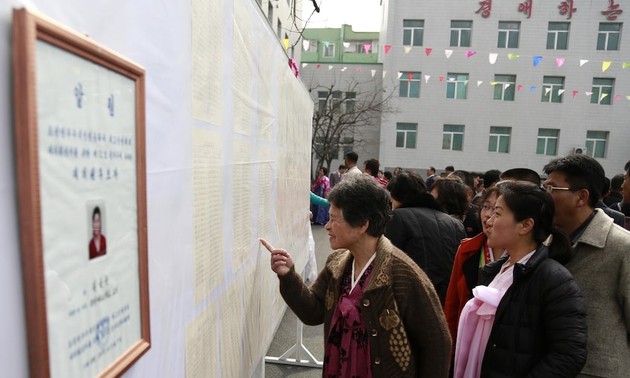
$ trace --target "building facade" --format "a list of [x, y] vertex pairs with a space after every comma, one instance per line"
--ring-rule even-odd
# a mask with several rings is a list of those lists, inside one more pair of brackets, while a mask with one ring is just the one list
[[301, 15], [303, 4], [303, 0], [255, 0], [268, 23], [287, 52], [288, 56], [298, 62], [301, 60], [301, 50], [299, 46], [300, 34], [302, 27]]
[[[329, 28], [307, 29], [303, 32], [301, 77], [314, 102], [314, 134], [313, 142], [316, 148], [321, 148], [324, 136], [318, 132], [318, 123], [326, 128], [325, 121], [317, 118], [327, 114], [336, 118], [343, 117], [350, 117], [371, 104], [377, 105], [387, 97], [382, 88], [382, 66], [378, 61], [378, 50], [379, 32], [354, 32], [348, 24], [339, 28]], [[357, 127], [348, 127], [342, 134], [329, 167], [331, 171], [336, 171], [339, 164], [343, 163], [344, 154], [349, 151], [356, 151], [359, 156], [358, 166], [362, 168], [363, 161], [372, 158], [379, 158], [380, 116], [361, 121]], [[319, 160], [314, 153], [312, 161], [314, 171], [317, 167]]]
[[384, 17], [380, 38], [380, 61], [383, 65], [383, 87], [385, 91], [395, 88], [394, 105], [399, 112], [383, 116], [380, 131], [380, 159], [387, 167], [399, 166], [418, 169], [434, 166], [440, 171], [447, 165], [471, 171], [525, 167], [541, 172], [543, 166], [553, 158], [574, 152], [591, 154], [601, 163], [609, 177], [621, 172], [630, 155], [630, 39], [625, 29], [630, 19], [630, 5], [612, 0], [596, 0], [585, 2], [574, 0], [535, 1], [451, 0], [436, 2], [422, 2], [407, 0], [383, 0]]

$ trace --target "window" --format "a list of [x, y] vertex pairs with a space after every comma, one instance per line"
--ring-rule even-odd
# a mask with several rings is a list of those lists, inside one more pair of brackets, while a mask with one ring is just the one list
[[335, 112], [339, 112], [341, 107], [342, 101], [342, 92], [340, 91], [333, 91], [332, 94], [332, 110]]
[[396, 123], [396, 147], [399, 147], [411, 149], [415, 149], [416, 147], [417, 128], [417, 124], [413, 123]]
[[402, 72], [399, 82], [399, 97], [409, 97], [418, 98], [420, 94], [421, 72]]
[[503, 127], [492, 126], [490, 129], [489, 143], [488, 152], [509, 153], [510, 139], [511, 131], [511, 127]]
[[269, 23], [273, 28], [273, 6], [271, 2], [272, 1], [269, 1], [268, 6], [268, 11], [267, 18]]
[[568, 45], [569, 30], [570, 22], [549, 22], [547, 37], [547, 43], [546, 48], [552, 50], [568, 50]]
[[408, 46], [422, 46], [423, 44], [424, 20], [403, 20], [403, 45]]
[[370, 50], [369, 51], [370, 53], [378, 50], [378, 41], [371, 41], [365, 40], [367, 41], [344, 41], [344, 52], [351, 53], [365, 53], [365, 45], [369, 45]]
[[318, 104], [317, 109], [318, 107], [318, 112], [322, 114], [326, 112], [328, 96], [328, 92], [324, 91], [318, 91]]
[[514, 101], [515, 93], [515, 89], [516, 75], [495, 75], [494, 96], [494, 100], [509, 101]]
[[346, 92], [346, 98], [345, 107], [346, 113], [350, 113], [354, 112], [355, 108], [356, 100], [356, 92]]
[[536, 154], [543, 155], [549, 155], [553, 156], [557, 155], [558, 138], [560, 130], [558, 129], [553, 129], [539, 128], [537, 141]]
[[518, 48], [518, 44], [520, 27], [520, 22], [499, 22], [498, 43], [498, 48]]
[[595, 104], [610, 105], [612, 101], [612, 96], [614, 83], [614, 79], [608, 78], [594, 78], [593, 81], [591, 100], [591, 103]]
[[456, 125], [444, 124], [443, 127], [443, 142], [442, 149], [444, 150], [463, 151], [464, 125]]
[[316, 40], [309, 40], [307, 52], [312, 53], [316, 53], [318, 50], [318, 41]]
[[618, 50], [619, 48], [621, 29], [622, 23], [600, 23], [597, 41], [597, 50]]
[[606, 153], [606, 148], [608, 136], [608, 131], [587, 131], [586, 144], [587, 151], [586, 154], [595, 158], [604, 158]]
[[541, 102], [558, 103], [562, 103], [562, 95], [564, 92], [564, 77], [548, 76], [544, 76], [543, 81], [542, 95]]
[[447, 90], [446, 97], [450, 99], [466, 99], [467, 86], [468, 82], [468, 74], [448, 73], [447, 78]]
[[323, 56], [326, 57], [334, 57], [335, 55], [335, 44], [330, 42], [324, 42]]
[[451, 21], [450, 46], [455, 47], [470, 47], [471, 45], [472, 21]]

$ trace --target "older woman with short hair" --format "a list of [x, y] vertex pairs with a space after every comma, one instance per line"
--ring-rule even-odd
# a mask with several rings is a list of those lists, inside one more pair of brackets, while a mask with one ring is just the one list
[[325, 338], [324, 377], [447, 377], [449, 369], [450, 337], [439, 300], [431, 283], [424, 272], [403, 252], [394, 246], [383, 234], [390, 215], [389, 194], [367, 176], [356, 176], [342, 181], [329, 193], [330, 221], [326, 226], [333, 251], [312, 286], [307, 287], [295, 270], [290, 254], [283, 249], [275, 249], [265, 241], [260, 240], [271, 252], [271, 268], [280, 278], [280, 292], [289, 306], [304, 323], [310, 325], [324, 324]]

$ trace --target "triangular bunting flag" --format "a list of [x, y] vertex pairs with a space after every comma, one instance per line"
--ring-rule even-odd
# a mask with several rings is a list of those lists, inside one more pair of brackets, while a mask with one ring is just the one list
[[425, 48], [425, 52], [426, 56], [429, 56], [431, 54], [432, 50], [432, 48]]
[[388, 54], [392, 46], [393, 45], [385, 45], [384, 48], [385, 54]]
[[285, 51], [288, 50], [289, 46], [289, 38], [284, 38], [282, 42], [283, 44], [283, 48], [284, 46]]
[[412, 47], [410, 46], [405, 46], [404, 49], [405, 53], [407, 54], [411, 51]]
[[407, 78], [408, 80], [412, 80], [413, 78], [413, 72], [408, 72]]
[[558, 91], [558, 95], [562, 95], [565, 91], [564, 89], [559, 89]]
[[622, 96], [620, 95], [615, 95], [613, 102], [618, 101], [620, 99], [621, 99]]
[[545, 87], [545, 95], [548, 95], [551, 90], [551, 87], [547, 87], [546, 89]]
[[469, 58], [476, 54], [476, 51], [469, 50], [465, 52], [465, 56], [468, 58]]
[[504, 83], [503, 86], [504, 89], [508, 89], [511, 85], [510, 83]]
[[425, 83], [429, 83], [428, 82], [430, 78], [430, 75], [425, 75]]
[[519, 85], [521, 84], [517, 85], [517, 89], [518, 91], [522, 90], [523, 86], [524, 85]]
[[489, 82], [490, 85], [495, 86], [497, 83], [498, 82]]
[[348, 68], [344, 66], [340, 71], [344, 72], [344, 71]]
[[477, 87], [482, 86], [480, 85], [484, 82], [482, 81], [477, 81]]
[[309, 51], [308, 50], [310, 46], [310, 41], [305, 39], [304, 41], [303, 39], [303, 48], [305, 51]]
[[382, 78], [385, 78], [387, 73], [387, 72], [385, 69], [382, 74]]
[[580, 91], [574, 90], [572, 92], [572, 97], [575, 97], [579, 92]]
[[498, 56], [498, 54], [496, 53], [490, 53], [489, 56], [489, 60], [490, 64], [495, 64], [497, 60]]
[[579, 62], [579, 66], [581, 67], [589, 61], [587, 60], [580, 60]]
[[533, 66], [535, 67], [539, 65], [543, 58], [542, 56], [534, 56], [533, 59]]
[[608, 96], [608, 94], [606, 93], [601, 93], [599, 100], [600, 103], [604, 98]]
[[625, 62], [622, 64], [622, 68], [625, 69], [628, 67], [630, 67], [630, 62]]
[[629, 101], [630, 101], [630, 95], [625, 97], [627, 98], [626, 99]]
[[350, 45], [350, 43], [348, 42], [343, 42], [343, 46], [346, 48], [348, 48]]
[[362, 71], [361, 67], [356, 67], [355, 70], [355, 72], [361, 72]]
[[530, 86], [530, 92], [534, 92], [536, 90], [536, 86]]
[[508, 59], [511, 60], [516, 59], [520, 57], [520, 55], [512, 53], [508, 54]]
[[565, 62], [565, 58], [556, 58], [556, 63], [557, 67], [561, 67]]
[[604, 71], [608, 70], [612, 63], [611, 61], [603, 61], [602, 64], [602, 72], [606, 72]]
[[457, 79], [453, 77], [449, 78], [448, 79], [449, 82], [453, 82]]
[[302, 63], [302, 68], [306, 67], [307, 65], [308, 67], [308, 63]]
[[399, 79], [400, 79], [403, 73], [404, 72], [398, 72], [397, 77]]
[[593, 92], [587, 91], [585, 93], [586, 96], [592, 96]]
[[373, 69], [371, 71], [371, 76], [374, 77], [375, 75], [376, 71], [377, 70]]
[[447, 50], [449, 49], [445, 50], [445, 55], [448, 60], [451, 56], [453, 52], [453, 50]]
[[440, 82], [444, 81], [444, 76], [439, 76], [439, 80]]
[[316, 69], [319, 69], [321, 66], [321, 64], [317, 64], [316, 67]]
[[372, 47], [372, 43], [364, 43], [363, 47], [364, 47], [365, 54], [369, 54], [370, 51]]
[[328, 68], [328, 70], [332, 70], [333, 66], [331, 65], [329, 65]]

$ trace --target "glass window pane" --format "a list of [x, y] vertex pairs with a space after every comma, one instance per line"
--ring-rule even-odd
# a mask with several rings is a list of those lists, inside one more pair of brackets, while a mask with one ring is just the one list
[[547, 149], [546, 153], [548, 154], [546, 155], [556, 155], [557, 153], [557, 139], [549, 139], [548, 142]]
[[595, 149], [593, 155], [594, 157], [603, 158], [605, 154], [605, 143], [602, 141], [597, 141], [599, 142], [595, 143]]
[[470, 47], [471, 45], [471, 31], [469, 30], [462, 30], [461, 33], [461, 47]]
[[558, 39], [556, 49], [562, 50], [566, 50], [568, 47], [568, 33], [566, 32], [562, 32], [558, 34]]
[[410, 45], [411, 43], [411, 36], [412, 32], [410, 29], [407, 29], [403, 30], [403, 45]]
[[463, 134], [454, 134], [453, 137], [453, 150], [461, 151], [463, 148]]
[[497, 83], [499, 84], [494, 85], [494, 100], [501, 100], [502, 98], [502, 89], [503, 85], [501, 83]]
[[545, 145], [546, 139], [542, 138], [538, 138], [537, 141], [536, 154], [545, 154]]
[[396, 139], [396, 147], [404, 147], [405, 132], [397, 132]]
[[[407, 97], [408, 91], [408, 81], [406, 80], [400, 80], [399, 89], [399, 96], [402, 97]], [[404, 78], [404, 73], [403, 76]]]
[[508, 44], [508, 48], [518, 48], [518, 32], [510, 32], [509, 35]]
[[618, 50], [619, 46], [619, 38], [620, 34], [618, 33], [611, 33], [609, 34], [607, 50]]
[[497, 150], [497, 141], [498, 137], [493, 135], [489, 137], [489, 144], [488, 151], [492, 152], [496, 152]]
[[499, 142], [499, 152], [505, 153], [509, 152], [509, 137], [500, 137]]
[[554, 49], [555, 47], [555, 33], [548, 33], [547, 36], [546, 49]]
[[458, 83], [457, 88], [457, 98], [460, 99], [466, 99], [466, 85], [463, 83]]
[[592, 141], [587, 140], [585, 144], [585, 145], [587, 149], [587, 154], [591, 156], [592, 156], [592, 152], [594, 148], [594, 142]]
[[459, 34], [460, 33], [456, 30], [451, 30], [450, 37], [450, 46], [454, 46], [454, 47], [458, 46]]
[[409, 97], [411, 97], [418, 98], [420, 93], [420, 82], [418, 81], [412, 81], [410, 85]]
[[449, 150], [451, 147], [451, 135], [453, 135], [449, 133], [445, 133], [444, 135], [443, 133], [443, 140], [442, 149], [445, 150]]
[[450, 82], [448, 83], [447, 84], [447, 92], [446, 97], [451, 99], [455, 98], [455, 83]]
[[405, 147], [415, 149], [416, 147], [416, 132], [408, 132], [407, 135], [407, 146]]
[[598, 34], [597, 43], [597, 50], [605, 50], [606, 34], [600, 33]]
[[413, 43], [413, 46], [422, 46], [423, 38], [423, 29], [416, 29], [415, 31]]
[[504, 48], [506, 45], [506, 39], [507, 33], [505, 32], [499, 32], [498, 38], [498, 42], [497, 47], [500, 48]]

